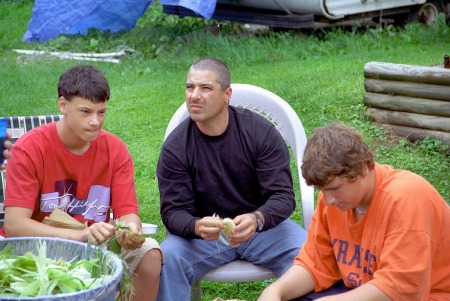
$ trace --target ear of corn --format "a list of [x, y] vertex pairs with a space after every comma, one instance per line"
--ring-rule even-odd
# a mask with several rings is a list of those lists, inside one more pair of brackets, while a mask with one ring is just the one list
[[227, 218], [226, 218], [222, 220], [223, 230], [224, 234], [227, 236], [232, 233], [233, 229], [235, 228], [235, 224], [234, 223], [231, 219]]
[[229, 243], [228, 237], [232, 232], [235, 227], [235, 225], [232, 219], [228, 218], [223, 218], [225, 219], [221, 219], [221, 224], [222, 222], [223, 229], [220, 234], [219, 238], [223, 243], [227, 245], [231, 245], [233, 247], [238, 247], [239, 245], [240, 244], [234, 245]]
[[[109, 250], [119, 255], [121, 254], [121, 247], [117, 241], [117, 236], [122, 235], [128, 234], [135, 242], [142, 242], [146, 237], [142, 234], [136, 235], [132, 233], [130, 227], [122, 225], [120, 222], [116, 221], [115, 226], [115, 233], [105, 244]], [[116, 300], [131, 300], [131, 297], [134, 293], [134, 288], [131, 281], [131, 275], [129, 272], [124, 272], [121, 279], [120, 286], [120, 293], [116, 296]], [[123, 266], [125, 271], [129, 270], [126, 262], [122, 259]]]
[[145, 236], [142, 234], [137, 234], [139, 235], [134, 234], [128, 226], [125, 226], [116, 221], [115, 228], [115, 235], [112, 236], [107, 243], [107, 245], [108, 249], [116, 254], [120, 255], [121, 249], [121, 247], [117, 241], [117, 236], [124, 235], [128, 235], [134, 242], [139, 243], [143, 243], [145, 240]]

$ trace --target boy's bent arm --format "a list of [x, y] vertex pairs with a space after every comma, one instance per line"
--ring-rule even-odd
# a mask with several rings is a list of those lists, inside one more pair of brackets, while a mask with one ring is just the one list
[[9, 206], [5, 208], [5, 220], [4, 224], [6, 236], [9, 237], [22, 237], [26, 236], [33, 237], [56, 237], [84, 242], [87, 242], [90, 237], [93, 244], [100, 244], [104, 242], [114, 234], [114, 226], [106, 223], [96, 223], [87, 228], [80, 230], [61, 228], [57, 228], [53, 226], [42, 223], [32, 219], [32, 210], [27, 208]]
[[304, 295], [310, 292], [314, 289], [314, 283], [312, 278], [309, 272], [303, 267], [299, 265], [294, 264], [277, 280], [265, 289], [261, 295], [258, 299], [258, 301], [281, 301], [290, 300]]
[[[294, 264], [285, 274], [265, 289], [257, 301], [287, 301], [304, 295], [314, 290], [314, 283], [312, 278], [308, 271], [302, 266]], [[340, 301], [344, 300], [373, 301], [391, 301], [391, 299], [377, 287], [369, 283], [344, 293], [320, 298], [316, 301]]]

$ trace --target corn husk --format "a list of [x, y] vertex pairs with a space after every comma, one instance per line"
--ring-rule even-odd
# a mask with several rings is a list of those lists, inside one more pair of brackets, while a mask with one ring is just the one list
[[[72, 229], [81, 230], [87, 228], [87, 223], [85, 220], [84, 223], [80, 222], [61, 209], [56, 208], [49, 216], [44, 218], [42, 222], [55, 227]], [[124, 272], [122, 276], [120, 283], [120, 292], [116, 296], [115, 300], [126, 301], [132, 300], [134, 293], [134, 289], [131, 283], [131, 279], [128, 273]], [[121, 248], [116, 239], [115, 235], [102, 246], [107, 246], [110, 251], [118, 255], [120, 254]], [[122, 263], [124, 265], [124, 269], [127, 269], [127, 265], [124, 260]], [[121, 226], [116, 223], [116, 229]], [[145, 237], [142, 238], [145, 240]], [[90, 243], [88, 240], [88, 244]]]
[[223, 218], [225, 219], [220, 218], [218, 215], [214, 214], [213, 217], [219, 219], [221, 222], [223, 226], [223, 230], [221, 231], [219, 236], [219, 240], [223, 242], [224, 244], [229, 245], [235, 248], [239, 246], [239, 244], [234, 245], [229, 243], [228, 237], [232, 232], [235, 227], [235, 225], [232, 219], [228, 218]]
[[82, 223], [78, 221], [74, 218], [64, 211], [58, 208], [57, 208], [53, 210], [53, 211], [49, 216], [44, 218], [42, 222], [42, 223], [50, 225], [56, 227], [61, 228], [76, 229], [81, 230], [87, 227], [87, 226], [86, 222]]

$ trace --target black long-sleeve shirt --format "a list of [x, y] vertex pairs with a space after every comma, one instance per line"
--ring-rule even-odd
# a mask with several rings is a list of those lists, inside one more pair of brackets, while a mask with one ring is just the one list
[[264, 230], [274, 227], [290, 216], [295, 209], [295, 202], [290, 165], [290, 154], [283, 139], [272, 123], [265, 118], [249, 110], [229, 106], [230, 119], [226, 130], [221, 136], [206, 136], [200, 131], [195, 123], [189, 117], [184, 121], [168, 136], [163, 145], [157, 167], [157, 173], [161, 205], [160, 210], [163, 222], [170, 233], [187, 238], [195, 238], [195, 221], [205, 216], [216, 214], [223, 218], [233, 218], [238, 215], [258, 210], [264, 215], [265, 221]]

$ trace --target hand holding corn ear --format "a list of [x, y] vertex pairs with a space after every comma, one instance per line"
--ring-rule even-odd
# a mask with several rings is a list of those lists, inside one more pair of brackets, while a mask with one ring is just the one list
[[223, 231], [222, 229], [219, 236], [219, 240], [221, 240], [224, 244], [229, 245], [236, 248], [237, 246], [238, 248], [239, 244], [230, 244], [228, 237], [236, 226], [233, 221], [232, 219], [228, 218], [221, 219], [218, 215], [214, 214], [213, 217], [219, 218], [221, 222], [223, 227]]
[[117, 242], [123, 247], [127, 249], [133, 249], [140, 248], [144, 242], [145, 241], [145, 237], [141, 234], [137, 234], [133, 233], [133, 232], [129, 226], [126, 226], [121, 224], [117, 221], [115, 226], [116, 234], [115, 234]]

